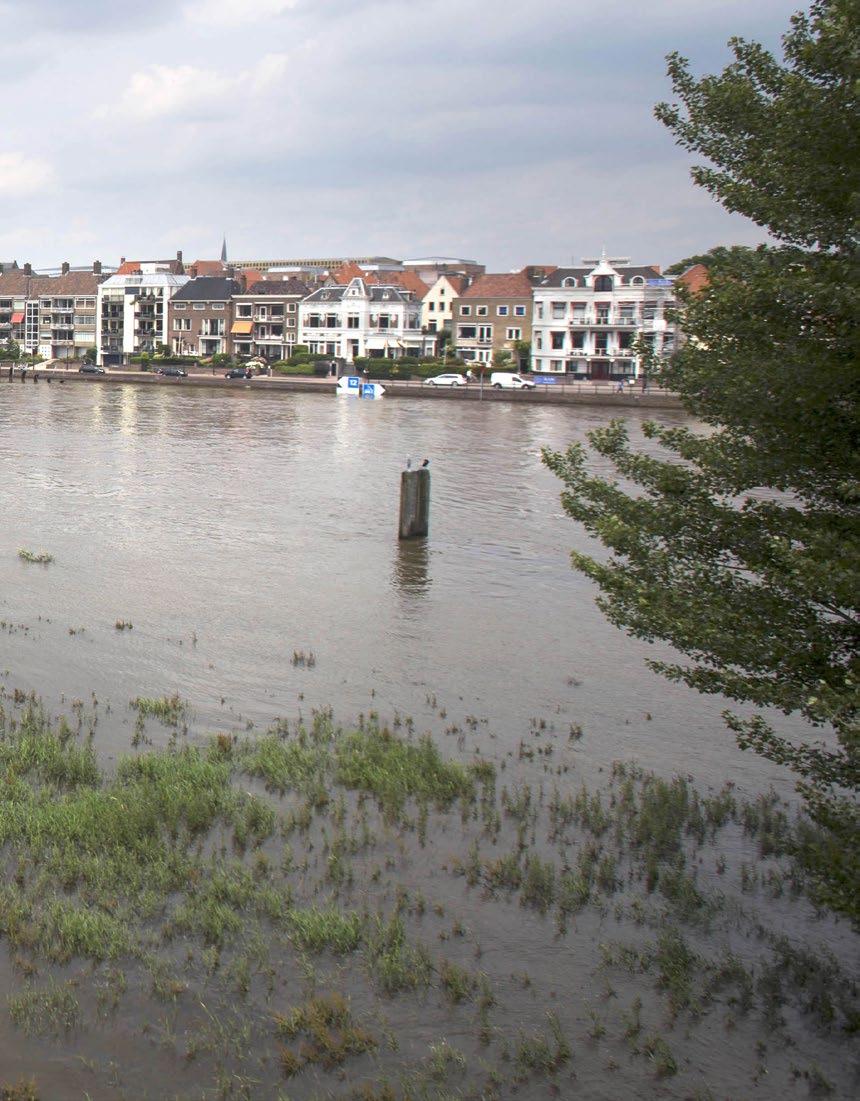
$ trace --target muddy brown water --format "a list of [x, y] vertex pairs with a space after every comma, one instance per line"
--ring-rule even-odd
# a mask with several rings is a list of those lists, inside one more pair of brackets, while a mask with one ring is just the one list
[[[791, 780], [776, 768], [736, 749], [719, 716], [726, 702], [702, 697], [654, 677], [643, 660], [665, 651], [636, 642], [608, 625], [595, 606], [591, 584], [569, 568], [568, 552], [589, 542], [561, 510], [558, 483], [540, 463], [540, 447], [562, 448], [609, 419], [602, 409], [351, 400], [326, 396], [166, 390], [143, 387], [0, 386], [0, 578], [0, 668], [6, 687], [38, 692], [53, 711], [98, 700], [97, 746], [104, 760], [128, 752], [133, 726], [130, 698], [179, 693], [190, 705], [190, 737], [218, 731], [245, 732], [328, 705], [345, 724], [373, 709], [385, 720], [399, 713], [444, 740], [446, 729], [480, 719], [466, 746], [498, 762], [515, 762], [519, 781], [540, 784], [545, 763], [518, 753], [541, 727], [574, 785], [600, 782], [613, 761], [633, 759], [662, 774], [691, 774], [704, 790], [731, 781], [748, 796], [772, 786], [790, 800]], [[608, 995], [594, 965], [594, 950], [607, 933], [607, 913], [583, 914], [576, 934], [592, 953], [580, 956], [570, 938], [560, 944], [548, 919], [512, 905], [491, 907], [459, 879], [426, 882], [425, 857], [416, 849], [401, 872], [403, 885], [443, 900], [447, 918], [422, 917], [427, 937], [437, 938], [456, 912], [471, 932], [464, 961], [480, 940], [483, 967], [495, 976], [513, 1028], [539, 1021], [554, 1006], [572, 1035], [588, 1026], [588, 1006], [600, 1009]], [[142, 1045], [139, 1020], [148, 1011], [134, 981], [107, 1052], [85, 1036], [54, 1046], [0, 1026], [0, 1081], [37, 1071], [44, 1098], [209, 1096], [168, 1041], [184, 1025], [181, 1009], [153, 1023]], [[719, 1098], [782, 1096], [792, 1060], [785, 1054], [773, 1087], [738, 1055], [750, 1036], [726, 1028], [719, 1036], [692, 1030], [682, 1041], [687, 1077], [664, 1079], [641, 1075], [641, 1061], [622, 1068], [596, 1041], [575, 1041], [572, 1065], [560, 1078], [502, 1087], [502, 1096], [693, 1097], [698, 1083]], [[428, 457], [433, 475], [429, 539], [399, 545], [396, 530], [400, 470]], [[402, 1059], [444, 1036], [470, 1053], [466, 1021], [426, 1002], [403, 1010]], [[336, 1079], [309, 1075], [280, 1087], [285, 1098], [338, 1095]], [[815, 940], [843, 954], [854, 949], [843, 927], [816, 924]], [[439, 860], [449, 864], [461, 836], [455, 821], [438, 827]], [[780, 919], [801, 937], [815, 917], [799, 903]], [[803, 1058], [833, 1061], [836, 1048], [809, 1041]], [[55, 556], [45, 567], [18, 560], [20, 547]], [[348, 989], [359, 1008], [370, 997], [357, 979]], [[642, 442], [641, 415], [625, 416], [634, 440]], [[269, 1084], [252, 1088], [248, 1096], [282, 1096]], [[568, 742], [570, 724], [582, 727], [582, 739]], [[0, 969], [7, 980], [10, 963], [3, 948]], [[455, 755], [464, 745], [449, 735], [447, 745]], [[153, 723], [155, 743], [168, 734]], [[682, 424], [671, 411], [658, 419]]]

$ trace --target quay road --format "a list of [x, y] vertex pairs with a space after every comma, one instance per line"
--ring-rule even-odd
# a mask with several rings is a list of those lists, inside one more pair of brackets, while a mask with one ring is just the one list
[[[546, 404], [595, 405], [640, 408], [681, 408], [679, 398], [673, 393], [650, 386], [644, 392], [640, 384], [619, 393], [612, 382], [576, 382], [560, 378], [554, 383], [537, 385], [534, 390], [493, 389], [488, 383], [473, 382], [466, 386], [449, 388], [423, 385], [423, 380], [380, 380], [387, 396], [433, 400], [500, 401]], [[68, 369], [56, 363], [27, 368], [25, 383], [54, 381], [93, 384], [131, 383], [141, 385], [224, 388], [248, 388], [255, 391], [335, 393], [336, 380], [331, 377], [261, 375], [246, 379], [226, 379], [223, 369], [214, 372], [196, 371], [185, 377], [171, 377], [135, 369], [111, 368], [104, 374], [80, 374], [76, 368]], [[8, 378], [10, 363], [0, 363], [0, 381], [21, 385], [21, 370], [13, 365], [12, 379]]]

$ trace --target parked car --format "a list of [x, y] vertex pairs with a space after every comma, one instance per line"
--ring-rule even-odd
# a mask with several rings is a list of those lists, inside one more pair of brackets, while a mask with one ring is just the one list
[[524, 389], [534, 389], [535, 385], [534, 381], [522, 378], [519, 374], [508, 372], [493, 372], [490, 377], [491, 386], [495, 388]]
[[252, 377], [252, 372], [248, 369], [244, 367], [239, 367], [231, 369], [225, 373], [224, 377], [228, 379], [244, 378], [248, 379]]
[[107, 373], [105, 368], [96, 364], [88, 363], [84, 363], [78, 368], [78, 373], [87, 374], [105, 374]]
[[187, 377], [188, 373], [185, 369], [179, 366], [166, 366], [159, 369], [158, 373], [161, 375], [171, 377]]
[[429, 386], [457, 387], [467, 385], [467, 380], [463, 374], [455, 373], [445, 373], [429, 378], [424, 381], [424, 385]]

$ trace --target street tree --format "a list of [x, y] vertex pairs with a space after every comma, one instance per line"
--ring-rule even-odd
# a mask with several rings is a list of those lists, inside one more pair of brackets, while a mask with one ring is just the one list
[[[597, 583], [599, 603], [609, 620], [637, 638], [670, 642], [680, 659], [649, 662], [657, 673], [748, 706], [743, 714], [724, 712], [739, 744], [793, 770], [811, 823], [797, 832], [795, 848], [820, 902], [860, 923], [860, 852], [858, 695], [860, 615], [860, 420], [858, 416], [858, 199], [855, 168], [860, 161], [860, 5], [857, 0], [820, 0], [792, 19], [780, 62], [758, 44], [732, 39], [733, 62], [717, 76], [693, 77], [686, 59], [670, 54], [668, 65], [676, 101], [655, 109], [681, 145], [707, 161], [692, 169], [693, 179], [727, 207], [766, 228], [776, 243], [751, 250], [730, 248], [713, 260], [705, 290], [680, 296], [685, 345], [667, 361], [649, 363], [650, 376], [679, 394], [686, 409], [707, 426], [707, 431], [647, 424], [648, 454], [631, 446], [625, 426], [619, 421], [589, 435], [593, 450], [610, 461], [624, 482], [595, 475], [588, 449], [578, 445], [543, 458], [564, 483], [564, 509], [609, 549], [609, 557], [573, 553], [573, 564]], [[801, 724], [780, 723], [774, 711], [803, 720]]]

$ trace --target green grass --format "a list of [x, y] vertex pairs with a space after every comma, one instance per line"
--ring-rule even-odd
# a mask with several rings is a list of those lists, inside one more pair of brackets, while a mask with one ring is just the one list
[[130, 707], [138, 712], [141, 718], [152, 716], [157, 718], [165, 725], [176, 727], [187, 711], [187, 705], [176, 693], [171, 696], [153, 697], [136, 697], [130, 701]]

